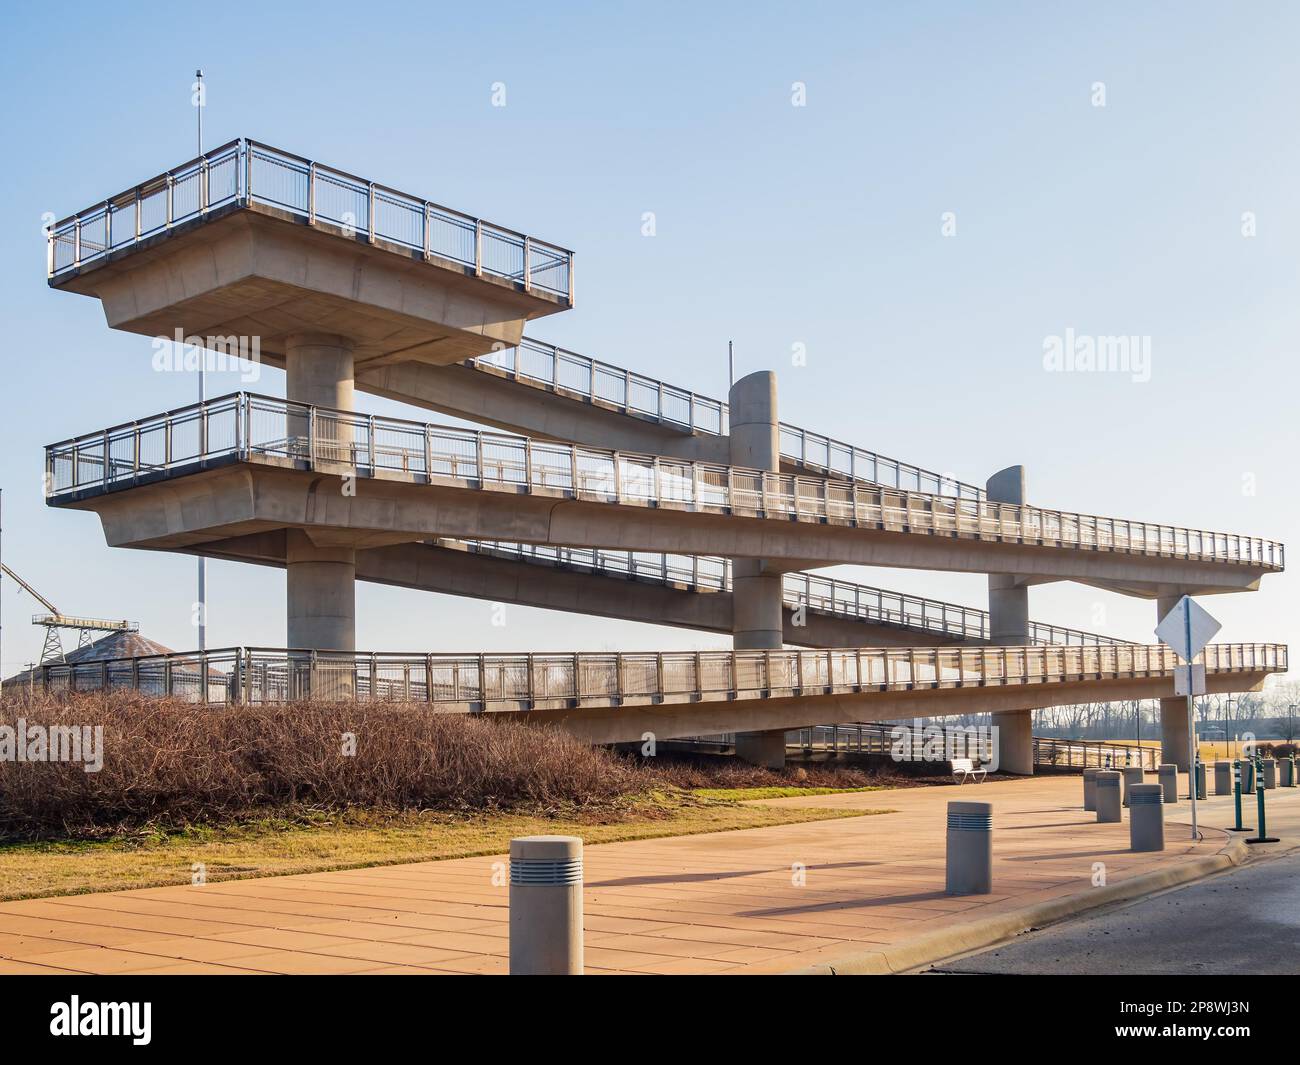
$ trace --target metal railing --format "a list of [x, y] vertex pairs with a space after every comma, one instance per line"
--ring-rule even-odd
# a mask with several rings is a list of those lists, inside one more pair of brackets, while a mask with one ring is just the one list
[[[904, 723], [857, 723], [816, 726], [787, 731], [786, 746], [809, 752], [865, 754], [888, 756], [901, 761], [932, 761], [937, 739], [943, 752], [943, 760], [965, 756], [988, 764], [992, 759], [992, 733], [990, 728], [951, 726], [933, 720], [920, 728]], [[1159, 752], [1156, 748], [1119, 742], [1070, 740], [1034, 737], [1032, 747], [1034, 764], [1062, 768], [1107, 768], [1137, 765], [1152, 773], [1158, 768]], [[724, 748], [734, 745], [734, 732], [711, 736], [686, 737], [670, 742], [701, 748]], [[942, 731], [937, 737], [932, 731], [935, 727]]]
[[472, 270], [475, 275], [501, 278], [573, 302], [573, 252], [558, 246], [252, 140], [238, 138], [54, 224], [48, 231], [48, 276], [53, 279], [231, 203], [243, 207], [260, 204], [286, 211], [315, 226], [327, 226], [346, 236], [396, 246], [405, 253], [418, 253], [427, 261], [441, 259]]
[[[501, 373], [518, 381], [650, 419], [687, 432], [726, 435], [728, 431], [728, 403], [531, 338], [524, 338], [520, 345], [465, 361], [472, 368]], [[984, 498], [983, 488], [782, 422], [779, 428], [781, 456], [801, 467], [905, 490], [977, 500]]]
[[291, 464], [322, 471], [392, 478], [644, 507], [884, 530], [1247, 564], [1273, 570], [1284, 568], [1284, 545], [1260, 538], [1006, 504], [904, 492], [876, 486], [585, 447], [317, 407], [249, 393], [235, 393], [46, 447], [47, 499], [88, 488], [107, 490], [194, 470], [218, 459], [279, 465]]
[[[944, 648], [856, 648], [805, 650], [535, 654], [410, 654], [238, 648], [40, 666], [41, 685], [50, 691], [130, 689], [206, 702], [275, 702], [302, 698], [423, 702], [451, 711], [524, 710], [781, 698], [878, 691], [1043, 684], [1123, 677], [1172, 676], [1178, 657], [1165, 646], [1120, 645], [1092, 647]], [[1217, 644], [1204, 649], [1206, 673], [1286, 671], [1287, 647], [1279, 644]]]
[[1158, 748], [1120, 742], [1096, 741], [1033, 737], [1033, 757], [1036, 764], [1069, 768], [1101, 768], [1140, 767], [1153, 773], [1158, 769], [1160, 753]]
[[[790, 608], [806, 607], [820, 613], [878, 624], [886, 624], [958, 638], [989, 639], [988, 613], [984, 610], [808, 573], [783, 574], [783, 599]], [[721, 557], [664, 554], [473, 540], [447, 540], [447, 544], [463, 546], [475, 553], [533, 564], [573, 569], [613, 577], [684, 586], [702, 591], [725, 591], [731, 589], [731, 560]], [[1028, 638], [1035, 644], [1086, 645], [1130, 642], [1094, 633], [1030, 621]]]

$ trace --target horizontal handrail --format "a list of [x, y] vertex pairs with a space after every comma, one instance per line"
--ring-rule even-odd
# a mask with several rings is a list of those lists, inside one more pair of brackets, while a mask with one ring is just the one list
[[221, 457], [264, 464], [305, 463], [307, 468], [372, 477], [404, 477], [425, 483], [455, 483], [458, 487], [528, 493], [626, 505], [883, 530], [1244, 564], [1275, 570], [1284, 569], [1284, 545], [1260, 538], [1009, 504], [907, 492], [877, 486], [593, 448], [344, 411], [240, 392], [46, 447], [47, 498], [89, 488], [108, 490], [156, 477], [185, 473]]
[[573, 254], [570, 250], [255, 141], [241, 138], [227, 143], [58, 222], [48, 229], [47, 275], [54, 279], [228, 204], [244, 207], [259, 204], [289, 212], [313, 226], [328, 226], [350, 238], [365, 238], [370, 244], [386, 243], [429, 260], [442, 259], [473, 270], [475, 276], [492, 276], [520, 284], [525, 291], [540, 291], [573, 302]]
[[[476, 369], [503, 373], [516, 381], [639, 415], [686, 432], [727, 435], [730, 410], [726, 402], [525, 336], [518, 346], [466, 360], [466, 365]], [[978, 500], [985, 497], [983, 488], [782, 422], [779, 427], [781, 456], [800, 467], [895, 488]]]
[[[121, 688], [186, 697], [205, 702], [271, 702], [305, 698], [421, 701], [452, 710], [536, 709], [772, 698], [878, 691], [1038, 684], [1124, 677], [1172, 676], [1178, 657], [1164, 645], [1118, 645], [1089, 647], [907, 648], [862, 648], [756, 651], [427, 654], [327, 651], [247, 647], [40, 666], [40, 683], [49, 690], [95, 690]], [[1281, 672], [1287, 668], [1287, 647], [1279, 644], [1216, 644], [1203, 653], [1207, 674]]]
[[[945, 761], [954, 757], [967, 757], [990, 763], [996, 754], [991, 729], [958, 725], [952, 726], [931, 721], [921, 727], [900, 723], [856, 723], [812, 726], [786, 732], [786, 745], [808, 751], [883, 755], [903, 761]], [[1034, 737], [1032, 747], [1035, 764], [1060, 768], [1139, 766], [1153, 772], [1158, 768], [1158, 748], [1111, 741], [1087, 741]], [[708, 748], [734, 745], [735, 736], [731, 732], [709, 736], [681, 737], [672, 742]]]
[[[805, 607], [825, 614], [970, 639], [989, 639], [988, 612], [981, 609], [807, 573], [783, 574], [783, 600], [791, 608]], [[725, 591], [731, 588], [731, 566], [728, 558], [473, 540], [448, 540], [449, 544], [463, 546], [473, 552], [533, 564], [565, 567], [615, 577], [682, 585], [704, 591]], [[1029, 641], [1038, 644], [1117, 644], [1129, 642], [1096, 633], [1031, 621], [1029, 625]]]

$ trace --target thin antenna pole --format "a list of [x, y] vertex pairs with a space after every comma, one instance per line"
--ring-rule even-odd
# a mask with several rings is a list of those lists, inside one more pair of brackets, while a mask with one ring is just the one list
[[[199, 556], [197, 566], [198, 622], [198, 649], [203, 652], [206, 648], [206, 558]], [[197, 145], [199, 158], [203, 156], [203, 114], [205, 103], [203, 88], [203, 72], [200, 67], [196, 72], [196, 93]], [[204, 417], [202, 406], [206, 401], [206, 348], [200, 348], [199, 386], [200, 418]]]
[[734, 355], [733, 342], [729, 340], [728, 345], [729, 384], [729, 388], [734, 385]]

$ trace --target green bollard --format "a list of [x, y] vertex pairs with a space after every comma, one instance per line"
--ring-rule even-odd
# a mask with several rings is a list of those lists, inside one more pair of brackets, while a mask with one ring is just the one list
[[1235, 809], [1235, 824], [1228, 831], [1239, 832], [1251, 830], [1242, 824], [1241, 765], [1240, 760], [1234, 760], [1232, 769], [1233, 777], [1233, 789]]
[[1255, 773], [1259, 834], [1255, 837], [1248, 838], [1245, 842], [1251, 844], [1273, 842], [1279, 841], [1277, 837], [1269, 837], [1266, 832], [1265, 813], [1265, 789], [1262, 756], [1256, 756]]

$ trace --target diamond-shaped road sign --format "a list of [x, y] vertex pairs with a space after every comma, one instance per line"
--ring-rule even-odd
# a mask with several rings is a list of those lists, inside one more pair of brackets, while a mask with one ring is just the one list
[[1186, 662], [1191, 662], [1222, 627], [1220, 623], [1188, 596], [1184, 596], [1161, 621], [1154, 631], [1160, 640], [1169, 646]]

